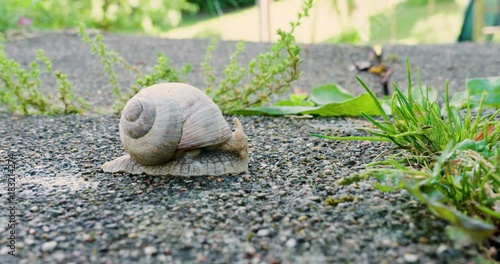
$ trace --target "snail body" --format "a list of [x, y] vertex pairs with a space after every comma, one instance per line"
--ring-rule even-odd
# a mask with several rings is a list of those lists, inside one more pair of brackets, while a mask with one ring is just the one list
[[102, 169], [107, 172], [126, 172], [132, 174], [168, 175], [187, 176], [218, 175], [245, 172], [248, 168], [248, 140], [238, 119], [233, 120], [236, 128], [233, 133], [229, 127], [220, 110], [212, 100], [200, 90], [187, 84], [179, 83], [161, 83], [143, 89], [128, 101], [122, 112], [119, 125], [119, 131], [121, 142], [127, 154], [103, 165]]

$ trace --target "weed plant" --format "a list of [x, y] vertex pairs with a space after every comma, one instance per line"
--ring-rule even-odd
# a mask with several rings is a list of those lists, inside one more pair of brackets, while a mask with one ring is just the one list
[[[103, 40], [102, 34], [98, 34], [92, 39], [85, 30], [84, 26], [80, 24], [78, 31], [82, 39], [82, 41], [90, 45], [91, 52], [99, 57], [112, 87], [113, 95], [117, 98], [113, 107], [114, 112], [120, 113], [127, 101], [141, 89], [152, 85], [161, 81], [168, 82], [178, 82], [182, 81], [181, 75], [184, 75], [191, 71], [191, 67], [188, 63], [178, 70], [170, 65], [170, 61], [168, 57], [163, 54], [159, 54], [157, 58], [157, 62], [152, 73], [146, 74], [142, 74], [138, 68], [132, 65], [117, 52], [107, 47]], [[122, 88], [120, 87], [116, 72], [114, 67], [118, 65], [126, 69], [130, 72], [135, 75], [135, 83], [131, 85], [127, 92], [122, 92]]]
[[[298, 13], [297, 22], [292, 22], [290, 31], [278, 30], [279, 40], [271, 46], [271, 50], [263, 54], [259, 54], [258, 58], [251, 60], [246, 68], [241, 67], [237, 60], [238, 55], [244, 50], [244, 42], [239, 42], [235, 52], [231, 55], [230, 60], [224, 71], [225, 77], [216, 85], [216, 78], [210, 65], [213, 51], [216, 45], [215, 40], [207, 48], [206, 56], [202, 65], [207, 86], [205, 92], [219, 107], [223, 113], [229, 113], [242, 108], [259, 106], [269, 101], [270, 96], [283, 93], [290, 88], [290, 83], [297, 79], [300, 75], [299, 65], [300, 61], [300, 47], [295, 42], [294, 31], [300, 24], [303, 17], [307, 17], [312, 6], [313, 0], [307, 0], [304, 4], [302, 11]], [[181, 76], [187, 74], [191, 69], [191, 65], [185, 65], [179, 69], [170, 66], [169, 58], [164, 55], [160, 54], [153, 72], [147, 75], [141, 75], [138, 69], [130, 64], [115, 51], [108, 48], [103, 41], [103, 36], [99, 34], [92, 39], [85, 31], [83, 25], [79, 25], [79, 32], [84, 42], [89, 44], [92, 52], [99, 57], [113, 90], [113, 95], [118, 98], [112, 108], [115, 112], [119, 113], [127, 101], [141, 89], [161, 81], [170, 82], [176, 82], [183, 81]], [[119, 65], [129, 70], [135, 74], [136, 80], [127, 93], [123, 93], [120, 87], [114, 66]]]
[[271, 46], [271, 50], [250, 61], [246, 68], [240, 66], [237, 60], [238, 55], [244, 50], [244, 42], [239, 42], [235, 51], [230, 58], [230, 62], [224, 70], [225, 77], [218, 84], [214, 83], [216, 79], [210, 67], [210, 61], [212, 56], [212, 52], [215, 48], [217, 42], [213, 42], [208, 48], [203, 65], [207, 87], [206, 92], [224, 113], [230, 113], [236, 110], [251, 107], [257, 107], [267, 103], [272, 95], [283, 93], [289, 89], [291, 82], [295, 81], [300, 75], [299, 65], [300, 61], [300, 46], [295, 42], [294, 31], [301, 24], [302, 18], [309, 16], [309, 12], [312, 7], [313, 0], [306, 0], [295, 22], [290, 22], [291, 27], [289, 31], [278, 30], [279, 40]]
[[365, 118], [373, 124], [374, 129], [363, 129], [373, 136], [337, 137], [314, 135], [324, 138], [339, 140], [359, 140], [386, 141], [394, 143], [401, 152], [390, 156], [383, 161], [371, 163], [366, 171], [343, 180], [339, 184], [347, 184], [371, 177], [375, 177], [381, 181], [377, 186], [380, 190], [389, 191], [404, 189], [428, 207], [433, 214], [450, 222], [449, 234], [462, 243], [478, 242], [495, 235], [500, 225], [500, 122], [494, 118], [500, 113], [500, 109], [490, 115], [483, 115], [483, 105], [487, 94], [483, 95], [476, 114], [472, 115], [470, 104], [464, 112], [450, 106], [447, 83], [443, 109], [435, 102], [429, 99], [428, 91], [418, 83], [419, 93], [413, 93], [409, 65], [407, 60], [408, 84], [408, 93], [404, 93], [394, 84], [395, 92], [390, 101], [392, 118], [387, 115], [374, 94], [360, 78], [356, 78], [376, 103], [382, 117], [378, 120], [364, 113]]
[[[82, 113], [90, 108], [89, 104], [82, 98], [76, 98], [73, 92], [71, 83], [67, 80], [67, 76], [63, 73], [59, 71], [53, 71], [51, 61], [44, 55], [43, 51], [39, 50], [36, 59], [29, 64], [29, 68], [25, 69], [14, 60], [6, 58], [3, 47], [0, 43], [0, 102], [8, 111], [24, 115], [31, 115], [36, 114], [49, 115]], [[39, 75], [43, 73], [47, 73], [52, 74], [58, 83], [58, 93], [57, 98], [46, 95], [40, 91], [42, 81]], [[39, 67], [41, 63], [43, 70]]]

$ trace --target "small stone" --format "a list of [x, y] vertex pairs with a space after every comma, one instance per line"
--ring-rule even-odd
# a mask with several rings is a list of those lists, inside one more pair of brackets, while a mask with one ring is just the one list
[[420, 244], [427, 244], [429, 243], [429, 239], [426, 237], [419, 237], [419, 238], [418, 240]]
[[267, 198], [267, 194], [265, 193], [256, 193], [255, 196], [259, 199], [266, 199]]
[[418, 255], [414, 254], [407, 253], [403, 255], [403, 259], [407, 262], [410, 263], [416, 263], [419, 259]]
[[249, 246], [245, 248], [245, 253], [251, 256], [252, 254], [253, 256], [256, 252], [256, 249], [252, 246]]
[[272, 215], [272, 219], [275, 221], [278, 221], [280, 220], [285, 216], [279, 213], [277, 213]]
[[293, 238], [291, 238], [286, 241], [286, 245], [288, 248], [292, 248], [296, 246], [297, 245], [297, 241]]
[[41, 245], [41, 248], [42, 252], [51, 252], [56, 248], [57, 244], [57, 242], [55, 241], [49, 241], [51, 242], [46, 242]]
[[86, 242], [90, 242], [94, 241], [94, 238], [92, 237], [93, 236], [87, 233], [86, 233], [82, 235], [82, 240]]
[[392, 245], [392, 241], [389, 239], [385, 239], [381, 241], [381, 245], [384, 247], [391, 247]]
[[80, 207], [78, 207], [75, 209], [77, 213], [79, 213], [83, 212], [83, 209]]
[[303, 216], [298, 217], [298, 221], [304, 221], [308, 219], [309, 218], [305, 215], [301, 215]]
[[167, 247], [168, 248], [164, 248], [163, 253], [165, 255], [170, 255], [171, 253], [171, 249]]
[[132, 239], [133, 239], [137, 237], [137, 234], [135, 233], [131, 233], [127, 236]]
[[35, 212], [39, 210], [40, 209], [36, 206], [34, 206], [29, 209], [29, 210], [33, 212]]
[[24, 243], [27, 245], [31, 245], [36, 243], [36, 242], [33, 238], [32, 236], [27, 236], [29, 237], [25, 238]]
[[144, 250], [145, 254], [148, 255], [152, 255], [157, 253], [157, 251], [156, 247], [152, 246], [147, 246], [149, 247], [145, 247]]
[[491, 258], [494, 259], [498, 254], [498, 250], [494, 247], [490, 247], [487, 251], [487, 255]]
[[265, 237], [269, 235], [270, 234], [270, 230], [266, 229], [262, 229], [257, 232], [257, 236], [261, 237]]
[[57, 251], [52, 254], [52, 256], [57, 262], [62, 263], [64, 260], [66, 255], [65, 255], [63, 251]]
[[317, 196], [311, 196], [307, 198], [309, 199], [309, 200], [317, 202], [321, 202], [321, 197]]
[[326, 175], [332, 175], [333, 171], [330, 169], [326, 169], [322, 172]]
[[446, 251], [448, 249], [447, 245], [443, 244], [442, 244], [437, 248], [436, 253], [439, 255]]

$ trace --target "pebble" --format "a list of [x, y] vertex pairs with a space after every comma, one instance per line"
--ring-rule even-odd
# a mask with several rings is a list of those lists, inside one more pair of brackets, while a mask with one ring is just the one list
[[147, 255], [152, 255], [157, 253], [157, 248], [153, 246], [149, 246], [144, 248], [144, 253]]
[[444, 244], [443, 244], [439, 245], [439, 246], [436, 251], [437, 254], [439, 255], [446, 251], [447, 249], [448, 251], [448, 246]]
[[48, 242], [44, 242], [41, 246], [42, 253], [43, 252], [51, 252], [56, 248], [57, 244], [57, 242], [55, 241], [52, 241]]
[[61, 263], [62, 262], [63, 262], [66, 256], [64, 252], [62, 251], [57, 251], [53, 253], [52, 256], [56, 261]]
[[312, 201], [319, 202], [321, 202], [321, 197], [317, 196], [309, 196], [308, 199]]
[[255, 196], [260, 199], [266, 199], [267, 198], [267, 194], [265, 193], [256, 193]]
[[247, 246], [245, 249], [245, 253], [247, 253], [249, 255], [253, 255], [257, 252], [255, 248], [252, 246]]
[[419, 260], [419, 256], [415, 254], [405, 253], [403, 256], [404, 261], [406, 261], [408, 263], [415, 263]]
[[288, 248], [292, 248], [296, 246], [297, 245], [297, 241], [293, 238], [291, 238], [286, 241], [286, 245]]
[[257, 232], [257, 236], [261, 237], [265, 237], [269, 235], [270, 234], [270, 230], [266, 229], [261, 229]]

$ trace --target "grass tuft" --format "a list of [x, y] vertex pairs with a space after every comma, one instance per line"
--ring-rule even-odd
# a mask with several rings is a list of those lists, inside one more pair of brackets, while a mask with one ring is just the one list
[[[446, 83], [443, 108], [429, 97], [429, 89], [422, 87], [419, 80], [417, 88], [412, 86], [409, 63], [407, 59], [408, 85], [408, 93], [403, 93], [397, 85], [393, 85], [395, 92], [390, 101], [391, 119], [381, 109], [382, 121], [365, 114], [364, 117], [374, 125], [376, 129], [363, 129], [373, 136], [337, 137], [315, 135], [321, 138], [339, 140], [357, 140], [388, 141], [394, 143], [401, 151], [381, 161], [371, 163], [365, 172], [353, 175], [338, 183], [349, 184], [372, 177], [379, 179], [381, 183], [376, 185], [380, 190], [389, 191], [404, 189], [425, 205], [435, 215], [451, 223], [449, 235], [460, 238], [460, 243], [470, 243], [482, 241], [497, 234], [500, 224], [500, 122], [495, 119], [500, 113], [500, 109], [489, 115], [483, 114], [483, 105], [488, 95], [484, 93], [474, 116], [470, 103], [464, 112], [450, 106], [448, 84]], [[368, 93], [373, 94], [361, 79], [357, 78]], [[381, 110], [380, 102], [373, 95], [372, 98]]]

